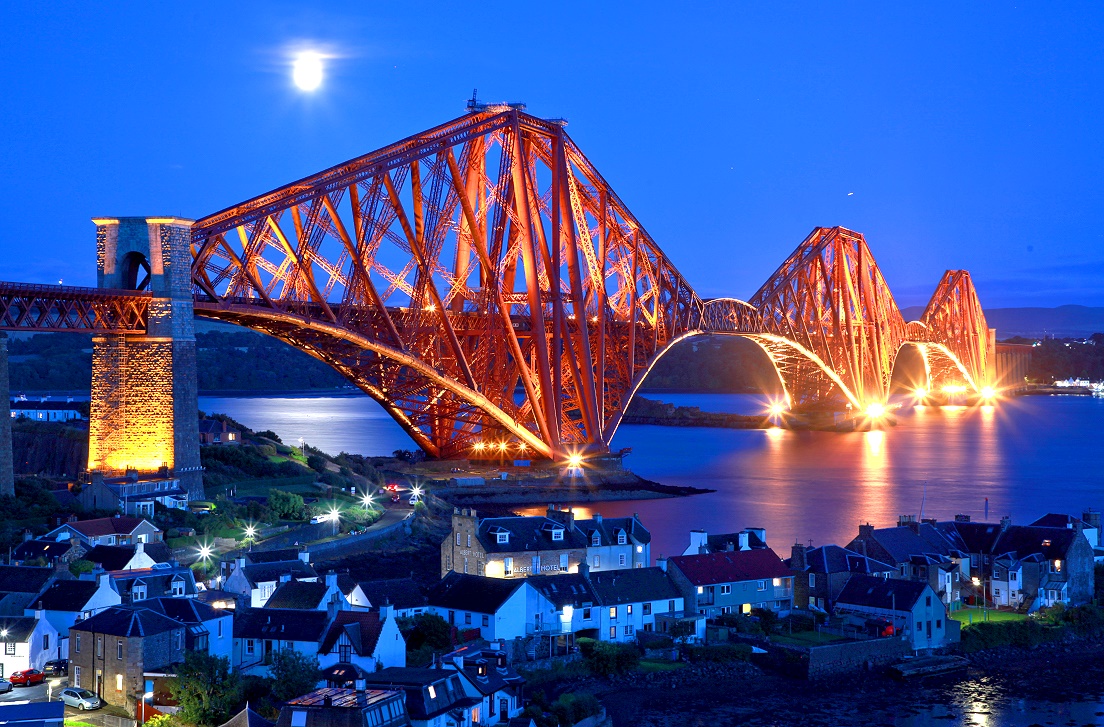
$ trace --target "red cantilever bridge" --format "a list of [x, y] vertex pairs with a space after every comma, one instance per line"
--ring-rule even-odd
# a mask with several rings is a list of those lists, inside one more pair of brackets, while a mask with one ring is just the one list
[[[478, 111], [196, 221], [190, 228], [191, 281], [195, 316], [236, 323], [272, 335], [328, 363], [383, 406], [429, 455], [476, 456], [487, 448], [547, 457], [606, 450], [633, 394], [662, 353], [688, 337], [705, 334], [740, 335], [760, 345], [775, 365], [790, 407], [861, 411], [887, 401], [895, 364], [906, 348], [923, 358], [926, 388], [955, 384], [978, 392], [992, 381], [993, 339], [967, 271], [947, 271], [920, 320], [906, 323], [862, 235], [840, 227], [814, 229], [750, 299], [701, 299], [652, 237], [565, 132], [563, 125], [504, 106]], [[155, 294], [141, 290], [149, 261], [138, 260], [122, 290], [0, 284], [0, 328], [144, 335]]]

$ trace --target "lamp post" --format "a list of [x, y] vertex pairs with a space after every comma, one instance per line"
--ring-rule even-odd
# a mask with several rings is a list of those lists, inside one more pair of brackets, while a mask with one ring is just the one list
[[61, 685], [61, 679], [53, 679], [48, 682], [48, 694], [47, 701], [52, 701], [52, 691], [54, 687]]
[[146, 701], [154, 696], [152, 691], [148, 691], [143, 694], [141, 699], [142, 713], [142, 717], [141, 721], [144, 725], [145, 721], [146, 711]]

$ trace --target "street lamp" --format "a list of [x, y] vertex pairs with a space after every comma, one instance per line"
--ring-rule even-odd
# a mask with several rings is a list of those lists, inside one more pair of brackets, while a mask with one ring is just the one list
[[141, 698], [142, 710], [142, 723], [145, 724], [146, 708], [146, 701], [153, 697], [153, 692], [149, 691], [144, 693]]
[[52, 701], [52, 691], [54, 687], [61, 685], [61, 679], [53, 679], [48, 682], [48, 696], [47, 701]]

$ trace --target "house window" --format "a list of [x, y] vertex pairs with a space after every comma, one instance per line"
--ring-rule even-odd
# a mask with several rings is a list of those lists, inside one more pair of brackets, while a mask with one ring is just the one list
[[73, 686], [77, 688], [81, 687], [81, 666], [74, 666], [74, 682]]
[[466, 612], [465, 615], [465, 625], [470, 625], [472, 621], [472, 615], [470, 612]]
[[464, 557], [464, 564], [463, 571], [464, 575], [469, 573], [469, 559], [468, 557]]
[[809, 575], [809, 580], [808, 584], [810, 588], [815, 588], [816, 582], [815, 584], [816, 578], [815, 574], [811, 573]]
[[253, 655], [255, 652], [255, 639], [246, 639], [246, 655]]
[[760, 580], [757, 584], [757, 590], [762, 591], [766, 589], [766, 583], [764, 580]]
[[720, 610], [721, 614], [728, 614], [731, 612], [731, 608], [728, 606], [722, 606]]
[[720, 590], [721, 595], [727, 595], [731, 594], [731, 585], [721, 585]]
[[217, 622], [217, 637], [221, 639], [223, 636], [223, 620], [219, 619]]
[[596, 569], [600, 568], [600, 556], [598, 555], [594, 555], [593, 560], [593, 565], [592, 567]]
[[539, 574], [541, 570], [541, 560], [539, 555], [532, 557], [531, 566], [532, 570], [530, 571], [534, 574]]
[[481, 576], [485, 576], [485, 566], [484, 564], [480, 562], [481, 563], [477, 563], [477, 574]]
[[117, 660], [122, 660], [123, 656], [123, 644], [122, 640], [117, 640]]
[[466, 539], [466, 547], [470, 548], [471, 546], [471, 534], [467, 534]]
[[512, 557], [504, 557], [504, 575], [508, 576], [513, 574], [513, 561]]
[[597, 547], [601, 544], [600, 540], [600, 536], [598, 532], [592, 534], [591, 543], [592, 547]]
[[482, 627], [487, 628], [485, 627], [489, 627], [489, 616], [485, 614], [483, 615], [482, 616]]
[[627, 615], [631, 616], [633, 612], [633, 606], [632, 604], [628, 604], [626, 608], [626, 611]]
[[937, 618], [936, 623], [936, 629], [941, 629], [942, 627], [942, 620]]
[[80, 653], [81, 649], [81, 636], [79, 632], [74, 635], [74, 649], [76, 653]]
[[145, 584], [135, 584], [132, 591], [132, 601], [138, 601], [145, 600], [147, 591]]
[[123, 674], [116, 674], [116, 691], [122, 692], [123, 688]]
[[1056, 558], [1053, 562], [1053, 572], [1058, 573], [1062, 573], [1062, 561]]
[[50, 647], [50, 643], [49, 634], [45, 633], [43, 636], [43, 647], [42, 647], [44, 651], [49, 651]]
[[668, 612], [673, 614], [675, 611], [675, 601], [673, 600], [669, 600], [668, 607]]
[[626, 564], [626, 559], [628, 557], [624, 554], [619, 554], [619, 566], [624, 567]]
[[496, 534], [496, 542], [499, 544], [507, 544], [509, 535], [507, 532], [500, 532]]
[[1017, 579], [1017, 573], [1013, 572], [1009, 572], [1009, 578], [1010, 582], [1015, 582]]
[[182, 597], [185, 591], [185, 587], [184, 580], [180, 578], [175, 578], [172, 583], [172, 597]]
[[925, 605], [928, 607], [932, 606], [931, 605], [931, 595], [927, 596], [925, 600]]
[[[455, 534], [455, 545], [457, 546], [461, 546], [461, 532], [460, 534], [459, 532]], [[503, 542], [500, 539], [499, 542]]]
[[610, 626], [609, 629], [609, 636], [610, 640], [615, 640], [616, 638], [616, 627], [614, 626]]
[[617, 607], [615, 606], [609, 608], [609, 618], [614, 619], [618, 618], [617, 617]]
[[584, 608], [582, 617], [584, 621], [589, 621], [592, 617], [592, 610], [589, 608]]
[[564, 531], [565, 530], [557, 528], [552, 530], [552, 541], [563, 541]]
[[103, 654], [103, 637], [97, 637], [96, 642], [96, 658], [102, 658]]
[[634, 628], [632, 624], [631, 624], [624, 626], [624, 635], [629, 636], [633, 635], [633, 630]]
[[627, 544], [627, 539], [626, 535], [624, 531], [619, 531], [617, 539], [618, 545], [623, 545]]
[[342, 643], [344, 644], [339, 644], [339, 661], [346, 663], [351, 660], [351, 650], [352, 652], [351, 644], [346, 644]]
[[816, 598], [810, 595], [809, 600], [809, 606], [812, 607], [816, 606]]
[[568, 554], [565, 553], [560, 555], [560, 570], [566, 572], [569, 567], [569, 561]]
[[702, 595], [704, 592], [704, 588], [701, 586], [696, 586], [696, 591], [698, 595]]
[[643, 604], [643, 615], [647, 616], [652, 614], [652, 605], [649, 601]]
[[16, 655], [16, 644], [13, 642], [5, 642], [5, 655]]
[[436, 698], [436, 691], [434, 685], [430, 685], [427, 687], [429, 696], [432, 700]]

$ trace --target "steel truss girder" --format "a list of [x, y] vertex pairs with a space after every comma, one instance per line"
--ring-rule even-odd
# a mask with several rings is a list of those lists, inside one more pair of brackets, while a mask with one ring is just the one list
[[39, 332], [143, 333], [147, 330], [149, 307], [152, 297], [149, 292], [143, 292], [60, 286], [0, 282], [0, 330], [31, 330]]

